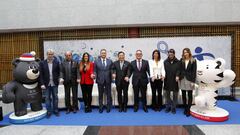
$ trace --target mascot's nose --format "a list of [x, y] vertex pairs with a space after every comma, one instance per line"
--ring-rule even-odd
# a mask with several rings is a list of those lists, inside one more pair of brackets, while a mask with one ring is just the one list
[[38, 73], [38, 69], [33, 69], [32, 72], [36, 74]]

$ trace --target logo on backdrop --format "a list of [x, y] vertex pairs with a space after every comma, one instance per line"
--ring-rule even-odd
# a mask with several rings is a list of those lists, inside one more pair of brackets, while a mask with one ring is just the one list
[[[193, 55], [193, 57], [200, 61], [204, 60], [204, 57], [212, 58], [215, 59], [215, 56], [211, 53], [203, 53], [203, 51], [202, 47], [198, 47], [200, 46], [196, 47], [194, 53], [195, 51], [195, 55]], [[167, 55], [169, 49], [168, 44], [164, 41], [159, 41], [157, 44], [157, 49], [162, 53]]]

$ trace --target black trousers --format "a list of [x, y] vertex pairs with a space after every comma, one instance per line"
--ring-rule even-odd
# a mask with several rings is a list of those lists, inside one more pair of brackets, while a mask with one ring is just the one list
[[111, 89], [111, 83], [106, 83], [106, 82], [103, 84], [98, 84], [98, 88], [99, 98], [99, 107], [102, 108], [103, 106], [103, 93], [104, 95], [104, 92], [107, 97], [107, 107], [111, 107], [112, 106], [112, 102]]
[[[74, 84], [68, 83], [69, 84], [64, 84], [65, 92], [65, 104], [67, 109], [78, 109], [78, 97], [77, 99], [78, 93], [78, 84]], [[71, 91], [72, 93], [72, 106], [71, 103]]]
[[118, 101], [119, 107], [127, 107], [128, 101], [128, 88], [129, 84], [125, 84], [123, 81], [121, 84], [116, 86], [118, 97]]
[[[155, 108], [160, 108], [162, 105], [162, 84], [163, 84], [162, 80], [154, 80], [154, 82], [151, 81], [150, 84], [151, 84], [152, 94], [152, 107]], [[157, 94], [158, 92], [158, 96]]]
[[81, 84], [81, 86], [83, 97], [85, 107], [91, 107], [92, 99], [92, 91], [93, 85], [91, 84]]
[[[193, 98], [192, 92], [194, 91], [191, 90], [182, 90], [182, 96], [183, 104], [185, 108], [186, 109], [190, 109], [192, 104]], [[186, 96], [186, 92], [188, 95], [188, 103], [186, 97]]]
[[140, 83], [140, 82], [139, 80], [137, 85], [133, 85], [134, 95], [134, 106], [137, 107], [139, 106], [139, 92], [141, 92], [141, 96], [143, 107], [146, 106], [147, 106], [146, 93], [147, 89], [147, 85], [144, 85]]

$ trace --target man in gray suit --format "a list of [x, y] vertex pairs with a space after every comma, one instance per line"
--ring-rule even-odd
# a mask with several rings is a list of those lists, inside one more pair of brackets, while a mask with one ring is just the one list
[[[66, 114], [69, 114], [72, 110], [74, 114], [75, 113], [79, 110], [78, 105], [78, 98], [77, 100], [78, 92], [78, 83], [80, 82], [79, 78], [79, 72], [78, 63], [74, 61], [73, 61], [72, 57], [72, 53], [69, 51], [68, 50], [65, 54], [65, 59], [62, 63], [61, 66], [60, 79], [61, 77], [60, 82], [63, 82], [65, 91], [65, 103], [67, 110]], [[70, 94], [72, 90], [72, 104], [71, 106], [71, 101]]]
[[107, 113], [109, 113], [111, 109], [112, 104], [111, 89], [111, 82], [112, 80], [111, 75], [111, 71], [112, 61], [110, 59], [106, 58], [107, 53], [106, 49], [102, 49], [100, 52], [100, 56], [99, 58], [95, 60], [94, 65], [94, 73], [96, 77], [96, 82], [98, 86], [99, 100], [99, 113], [102, 113], [103, 111], [103, 94], [105, 93], [107, 97]]

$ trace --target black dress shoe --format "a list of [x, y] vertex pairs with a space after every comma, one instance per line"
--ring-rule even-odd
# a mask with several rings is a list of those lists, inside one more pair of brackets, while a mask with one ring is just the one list
[[171, 109], [170, 108], [166, 108], [165, 111], [167, 113], [169, 113]]
[[110, 107], [107, 107], [107, 111], [105, 112], [109, 113], [111, 111]]
[[99, 108], [99, 113], [103, 113], [103, 108]]
[[77, 109], [73, 109], [73, 113], [77, 113]]
[[92, 112], [92, 108], [90, 106], [88, 109], [88, 112]]
[[127, 112], [127, 107], [124, 107], [123, 110], [123, 112]]
[[145, 105], [143, 108], [144, 112], [146, 112], [147, 114], [148, 110], [146, 106]]
[[59, 117], [60, 115], [60, 113], [58, 112], [53, 113], [55, 114], [55, 116]]
[[48, 120], [51, 116], [51, 112], [47, 112], [47, 118]]
[[134, 112], [137, 112], [138, 111], [138, 107], [134, 107]]
[[66, 114], [68, 114], [72, 111], [70, 109], [67, 109]]
[[175, 108], [171, 110], [172, 114], [176, 114], [176, 109]]

